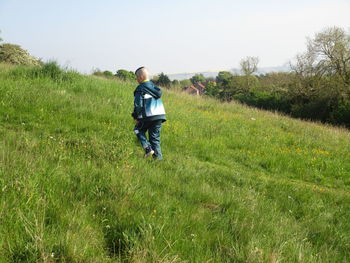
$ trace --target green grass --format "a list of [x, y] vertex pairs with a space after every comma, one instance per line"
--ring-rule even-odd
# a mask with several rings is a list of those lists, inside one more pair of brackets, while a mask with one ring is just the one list
[[350, 262], [350, 134], [347, 130], [297, 120], [233, 103], [223, 104], [211, 99], [200, 98], [165, 90], [163, 100], [166, 107], [168, 120], [163, 127], [161, 143], [165, 161], [157, 162], [142, 159], [143, 153], [135, 138], [131, 116], [134, 85], [126, 83], [83, 76], [73, 72], [58, 71], [52, 64], [43, 69], [0, 66], [0, 262], [276, 262]]

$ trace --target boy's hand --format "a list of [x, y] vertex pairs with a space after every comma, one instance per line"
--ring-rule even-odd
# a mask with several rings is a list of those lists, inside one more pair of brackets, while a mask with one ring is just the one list
[[135, 124], [138, 124], [139, 122], [139, 120], [135, 119], [134, 118]]

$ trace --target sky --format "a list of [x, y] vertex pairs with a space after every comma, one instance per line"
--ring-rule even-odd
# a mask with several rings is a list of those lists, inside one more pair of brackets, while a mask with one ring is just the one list
[[163, 72], [167, 74], [191, 72], [228, 70], [239, 67], [240, 60], [249, 56], [259, 57], [259, 67], [273, 67], [285, 65], [298, 54], [306, 50], [307, 37], [312, 37], [327, 27], [337, 26], [350, 31], [350, 0], [267, 0], [263, 1], [253, 0], [179, 0], [175, 1], [163, 0], [113, 0], [59, 0], [0, 0], [0, 36], [3, 42], [17, 44], [34, 56], [44, 61], [55, 60], [63, 66], [77, 70], [82, 73], [89, 74], [95, 69], [108, 70], [114, 73], [119, 69], [125, 69], [133, 71], [140, 66], [147, 66], [152, 74]]

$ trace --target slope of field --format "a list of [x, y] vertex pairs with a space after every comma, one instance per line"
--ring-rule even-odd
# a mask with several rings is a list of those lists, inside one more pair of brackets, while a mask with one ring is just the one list
[[162, 137], [163, 161], [144, 160], [142, 151], [133, 133], [132, 109], [134, 84], [94, 78], [60, 70], [55, 64], [47, 64], [42, 69], [0, 66], [0, 262], [350, 262], [350, 133], [346, 130], [301, 121], [231, 103], [220, 103], [214, 100], [194, 97], [165, 90], [163, 100], [166, 107], [168, 120], [163, 126]]

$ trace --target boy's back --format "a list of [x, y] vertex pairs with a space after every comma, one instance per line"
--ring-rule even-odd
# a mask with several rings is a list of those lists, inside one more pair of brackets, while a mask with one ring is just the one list
[[134, 110], [133, 117], [141, 121], [146, 121], [159, 120], [166, 121], [164, 105], [161, 99], [162, 91], [151, 81], [145, 81], [138, 85], [134, 92]]

